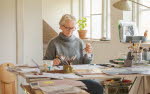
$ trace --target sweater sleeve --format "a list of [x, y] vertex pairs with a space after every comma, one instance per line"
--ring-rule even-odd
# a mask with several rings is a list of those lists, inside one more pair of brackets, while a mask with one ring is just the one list
[[83, 64], [90, 64], [92, 62], [93, 58], [93, 54], [89, 54], [84, 51], [83, 50], [85, 48], [85, 44], [82, 40], [81, 43], [82, 47], [81, 45], [82, 49], [82, 51], [83, 59], [82, 60]]
[[53, 60], [56, 56], [56, 48], [53, 41], [50, 41], [47, 48], [45, 55], [43, 59], [46, 60]]

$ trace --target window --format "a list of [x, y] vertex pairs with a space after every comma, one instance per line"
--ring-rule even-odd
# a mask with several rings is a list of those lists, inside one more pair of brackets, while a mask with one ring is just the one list
[[81, 3], [80, 6], [80, 17], [82, 17], [82, 16], [87, 18], [88, 21], [88, 25], [87, 29], [88, 31], [87, 38], [92, 39], [102, 39], [100, 38], [104, 37], [109, 40], [110, 38], [110, 0], [83, 0], [79, 3]]
[[[138, 4], [130, 3], [134, 6], [132, 8], [133, 11], [124, 11], [123, 14], [123, 19], [126, 20], [132, 21], [136, 22], [138, 28], [139, 36], [144, 36], [144, 33], [147, 29], [148, 33], [148, 38], [146, 39], [150, 40], [150, 9], [142, 6], [140, 5], [136, 5]], [[150, 7], [150, 0], [136, 0], [134, 1], [138, 2], [142, 4]]]
[[[139, 29], [141, 35], [144, 35], [144, 33], [147, 29], [148, 33], [148, 40], [150, 40], [150, 9], [146, 8], [147, 7], [138, 6], [137, 8], [139, 9], [139, 13], [137, 12], [138, 17], [138, 21]], [[142, 5], [143, 4], [147, 6], [150, 6], [150, 0], [141, 0], [139, 1]]]

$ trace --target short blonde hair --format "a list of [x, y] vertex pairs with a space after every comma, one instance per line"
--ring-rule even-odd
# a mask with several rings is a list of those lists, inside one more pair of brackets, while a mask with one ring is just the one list
[[59, 23], [59, 25], [64, 25], [67, 19], [68, 20], [72, 20], [76, 22], [76, 18], [73, 16], [69, 14], [64, 14], [66, 15], [63, 15]]

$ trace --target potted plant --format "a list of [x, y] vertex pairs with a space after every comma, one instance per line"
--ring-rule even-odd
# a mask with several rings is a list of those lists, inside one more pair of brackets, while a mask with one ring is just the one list
[[85, 27], [87, 27], [87, 18], [83, 17], [82, 18], [78, 20], [77, 25], [78, 23], [79, 31], [78, 29], [79, 36], [81, 39], [85, 39], [86, 37], [87, 30], [85, 30]]

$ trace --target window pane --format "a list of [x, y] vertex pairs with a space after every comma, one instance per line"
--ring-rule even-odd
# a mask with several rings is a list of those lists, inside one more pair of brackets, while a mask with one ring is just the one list
[[83, 2], [84, 6], [83, 5], [84, 9], [83, 7], [84, 11], [83, 9], [83, 15], [86, 16], [90, 16], [90, 0], [84, 0], [84, 4]]
[[102, 12], [102, 0], [91, 0], [92, 2], [92, 14], [101, 14]]
[[132, 11], [123, 11], [123, 20], [125, 20], [132, 21]]
[[92, 38], [95, 39], [100, 39], [101, 37], [101, 24], [102, 26], [101, 22], [102, 23], [101, 19], [101, 15], [93, 15], [92, 18], [92, 32], [91, 30], [92, 34]]
[[[150, 0], [140, 0], [141, 5], [142, 4], [150, 7]], [[144, 9], [148, 9], [146, 7], [140, 6], [140, 8]]]
[[143, 11], [141, 14], [140, 18], [141, 17], [140, 27], [141, 26], [140, 30], [142, 34], [143, 36], [146, 29], [147, 31], [148, 29], [148, 35], [149, 33], [148, 38], [150, 41], [150, 11]]

